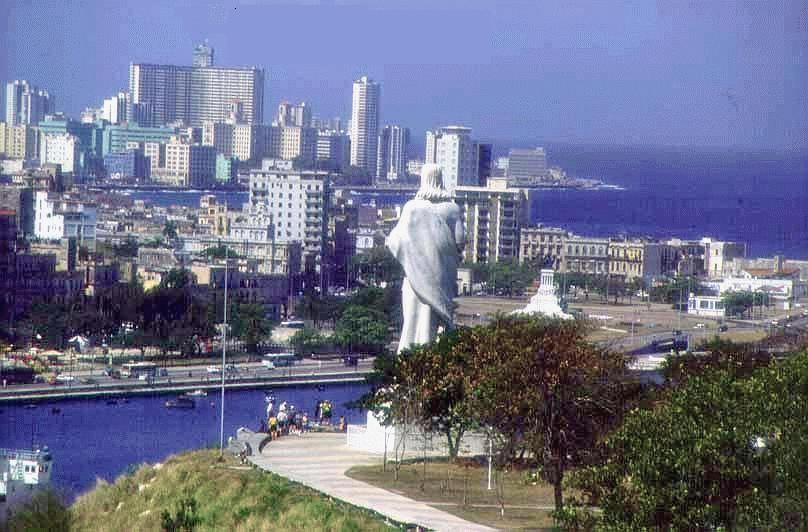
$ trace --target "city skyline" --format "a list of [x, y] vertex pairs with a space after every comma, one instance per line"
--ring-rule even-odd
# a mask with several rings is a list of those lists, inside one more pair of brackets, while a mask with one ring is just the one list
[[[91, 3], [79, 9], [66, 5], [12, 5], [0, 41], [8, 59], [0, 65], [3, 80], [26, 79], [55, 93], [60, 109], [73, 116], [126, 87], [130, 62], [191, 65], [193, 47], [207, 39], [216, 52], [216, 65], [255, 66], [267, 70], [265, 113], [283, 99], [310, 101], [320, 118], [350, 115], [352, 81], [365, 74], [385, 87], [383, 123], [401, 123], [418, 135], [429, 129], [457, 123], [473, 128], [484, 139], [520, 139], [541, 142], [739, 146], [769, 148], [808, 146], [808, 102], [801, 96], [808, 83], [808, 14], [799, 2], [688, 5], [677, 2], [622, 4], [615, 7], [589, 2], [535, 6], [519, 2], [497, 3], [498, 10], [482, 2], [432, 6], [425, 2], [387, 3], [382, 9], [363, 2], [246, 2], [195, 8], [179, 27], [166, 23], [179, 7], [147, 3], [127, 14], [128, 24], [94, 25], [91, 33], [80, 28], [109, 15], [101, 3]], [[274, 53], [280, 43], [301, 42], [298, 30], [276, 25], [270, 33], [260, 29], [274, 17], [304, 17], [309, 36], [323, 36], [329, 46], [303, 44], [283, 47], [283, 53]], [[40, 49], [44, 59], [32, 62], [25, 49]]]

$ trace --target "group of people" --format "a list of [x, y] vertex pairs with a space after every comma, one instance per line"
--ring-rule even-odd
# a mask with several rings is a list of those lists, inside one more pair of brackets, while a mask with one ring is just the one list
[[[310, 430], [312, 422], [322, 425], [330, 425], [333, 412], [333, 406], [330, 400], [317, 401], [315, 410], [314, 421], [310, 418], [307, 412], [300, 412], [296, 410], [294, 405], [290, 405], [285, 401], [280, 404], [276, 413], [274, 397], [267, 397], [266, 421], [262, 420], [260, 431], [269, 433], [271, 439], [276, 439], [281, 436], [288, 435], [302, 435]], [[341, 416], [339, 422], [339, 431], [346, 430], [345, 417]]]

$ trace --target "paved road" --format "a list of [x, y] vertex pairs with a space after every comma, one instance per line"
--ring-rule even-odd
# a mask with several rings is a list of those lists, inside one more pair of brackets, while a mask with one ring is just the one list
[[261, 453], [250, 456], [250, 461], [261, 468], [280, 475], [351, 504], [378, 512], [400, 522], [416, 524], [439, 531], [477, 532], [490, 531], [494, 529], [466, 521], [458, 517], [428, 505], [347, 477], [344, 473], [353, 466], [380, 463], [379, 456], [354, 450], [347, 447], [345, 434], [321, 433], [309, 433], [302, 436], [288, 436], [267, 444]]
[[[269, 370], [258, 363], [237, 364], [238, 371], [228, 376], [226, 383], [246, 382], [257, 379], [268, 380], [268, 379], [314, 377], [337, 373], [353, 373], [362, 374], [372, 369], [373, 359], [359, 360], [359, 365], [353, 368], [345, 367], [341, 361], [315, 361], [307, 360], [290, 367], [281, 367]], [[72, 390], [100, 390], [127, 387], [144, 387], [148, 383], [134, 379], [114, 379], [101, 373], [102, 366], [96, 365], [95, 369], [83, 368], [73, 372], [74, 380], [57, 385], [41, 383], [18, 385], [8, 385], [4, 389], [0, 383], [0, 397], [17, 393], [50, 392], [58, 391], [65, 392]], [[205, 364], [181, 367], [168, 367], [166, 376], [157, 377], [154, 381], [155, 385], [192, 386], [221, 383], [220, 373], [209, 373]], [[63, 372], [70, 374], [69, 367]]]

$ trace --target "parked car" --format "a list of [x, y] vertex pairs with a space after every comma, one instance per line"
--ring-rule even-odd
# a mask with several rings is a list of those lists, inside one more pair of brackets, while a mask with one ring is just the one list
[[728, 326], [725, 324], [721, 324], [718, 329], [720, 333], [721, 332], [725, 332], [728, 330]]
[[703, 323], [698, 323], [694, 325], [694, 328], [698, 329], [702, 329], [706, 328], [706, 325]]

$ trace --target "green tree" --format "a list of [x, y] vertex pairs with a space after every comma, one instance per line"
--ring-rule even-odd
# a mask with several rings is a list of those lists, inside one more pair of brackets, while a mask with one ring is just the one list
[[513, 452], [520, 447], [529, 451], [538, 461], [544, 477], [554, 486], [555, 505], [557, 510], [563, 509], [563, 483], [566, 472], [571, 468], [587, 461], [593, 453], [598, 439], [621, 420], [625, 397], [625, 364], [622, 355], [586, 341], [586, 328], [581, 322], [524, 317], [499, 316], [490, 325], [470, 329], [463, 348], [472, 352], [474, 370], [468, 372], [471, 377], [466, 387], [473, 392], [470, 411], [474, 412], [479, 425], [493, 429], [503, 441], [507, 452]]
[[383, 283], [389, 283], [399, 281], [404, 277], [403, 269], [400, 264], [385, 245], [378, 245], [365, 252], [355, 255], [352, 259], [352, 266], [357, 273], [360, 279], [374, 286], [379, 286]]
[[201, 254], [211, 259], [224, 259], [226, 256], [230, 258], [238, 258], [241, 256], [231, 248], [223, 244], [218, 244], [218, 245], [205, 248]]
[[308, 327], [298, 331], [291, 337], [290, 342], [294, 348], [297, 355], [304, 355], [316, 352], [328, 345], [329, 339], [318, 331]]
[[[390, 376], [393, 386], [407, 389], [411, 394], [412, 399], [420, 405], [415, 422], [425, 430], [442, 434], [446, 438], [450, 459], [456, 458], [462, 436], [474, 423], [474, 417], [470, 411], [469, 390], [467, 383], [472, 376], [468, 373], [474, 368], [471, 358], [473, 353], [463, 340], [466, 335], [466, 330], [456, 331], [445, 332], [433, 343], [417, 347], [396, 357]], [[377, 397], [379, 403], [389, 402], [384, 392]]]
[[253, 354], [258, 353], [258, 346], [269, 337], [272, 331], [272, 324], [267, 318], [263, 306], [259, 304], [237, 303], [232, 308], [230, 322], [232, 326], [232, 332], [233, 336], [243, 341], [249, 353]]
[[371, 309], [355, 305], [350, 305], [344, 311], [336, 323], [334, 333], [335, 342], [342, 347], [349, 350], [377, 353], [384, 351], [389, 335], [389, 323], [383, 313]]
[[572, 485], [587, 495], [583, 503], [596, 505], [603, 510], [598, 518], [603, 529], [635, 530], [648, 529], [670, 530], [803, 529], [808, 523], [808, 489], [805, 482], [805, 457], [808, 453], [808, 355], [803, 353], [784, 363], [755, 370], [749, 378], [741, 378], [728, 371], [720, 370], [693, 377], [653, 407], [632, 411], [618, 430], [605, 441], [603, 464], [582, 469], [574, 474]]
[[162, 231], [162, 234], [167, 240], [172, 241], [176, 240], [178, 236], [177, 225], [174, 221], [169, 220], [166, 221]]
[[722, 297], [722, 301], [728, 315], [733, 316], [740, 316], [745, 314], [752, 308], [755, 303], [755, 297], [753, 293], [748, 291], [727, 291]]

